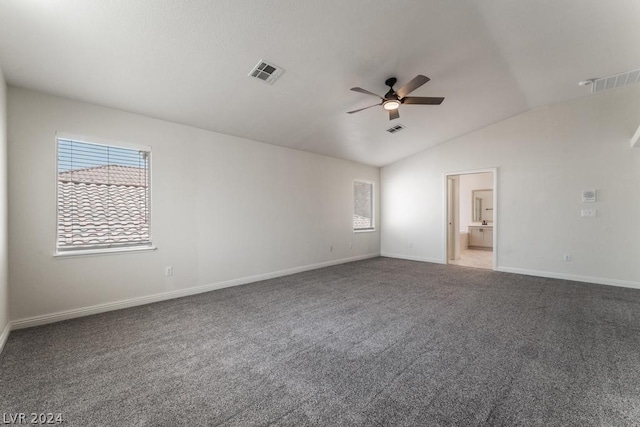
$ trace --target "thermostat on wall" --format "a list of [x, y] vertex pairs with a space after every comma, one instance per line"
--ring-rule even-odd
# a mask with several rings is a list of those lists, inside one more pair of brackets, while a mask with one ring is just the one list
[[583, 190], [582, 193], [582, 202], [585, 203], [592, 202], [596, 202], [596, 191], [597, 190], [594, 189], [590, 190]]

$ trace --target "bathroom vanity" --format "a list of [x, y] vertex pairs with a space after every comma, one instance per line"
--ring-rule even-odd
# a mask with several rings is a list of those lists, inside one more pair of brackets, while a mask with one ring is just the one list
[[469, 248], [476, 248], [493, 249], [493, 225], [468, 225], [469, 237]]

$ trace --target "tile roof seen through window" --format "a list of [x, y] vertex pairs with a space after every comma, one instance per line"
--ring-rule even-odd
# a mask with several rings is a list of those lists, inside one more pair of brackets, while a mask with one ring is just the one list
[[69, 171], [60, 172], [58, 176], [59, 181], [84, 183], [87, 184], [91, 183], [102, 184], [137, 186], [146, 186], [148, 179], [146, 168], [142, 168], [129, 166], [115, 165], [106, 165], [81, 169], [77, 169]]
[[366, 217], [355, 214], [353, 214], [353, 226], [355, 230], [362, 230], [371, 229], [372, 227], [372, 223], [371, 218]]
[[149, 200], [148, 169], [117, 165], [108, 165], [76, 170], [60, 172], [58, 176], [58, 248], [62, 250], [74, 248], [100, 247], [144, 243], [149, 241]]

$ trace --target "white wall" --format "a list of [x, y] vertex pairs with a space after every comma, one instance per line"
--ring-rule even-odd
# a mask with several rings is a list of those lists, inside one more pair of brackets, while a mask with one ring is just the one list
[[8, 243], [7, 222], [7, 122], [6, 93], [6, 85], [3, 73], [0, 66], [0, 350], [1, 350], [9, 331], [8, 327], [9, 317], [8, 270], [8, 251], [7, 247]]
[[[32, 324], [19, 321], [27, 318], [212, 284], [216, 286], [247, 281], [274, 274], [380, 253], [380, 231], [354, 234], [352, 230], [352, 181], [357, 178], [369, 180], [379, 189], [379, 169], [351, 162], [265, 144], [21, 89], [10, 87], [8, 98], [9, 120], [9, 271], [11, 319], [21, 326]], [[55, 131], [60, 131], [152, 146], [152, 236], [158, 251], [85, 257], [54, 258], [55, 238]], [[173, 266], [174, 277], [164, 277], [164, 266]]]
[[493, 189], [493, 173], [475, 173], [473, 174], [468, 174], [460, 175], [459, 198], [460, 196], [459, 224], [461, 232], [468, 232], [468, 226], [474, 224], [480, 224], [480, 222], [473, 222], [472, 209], [472, 190]]
[[[444, 173], [498, 167], [498, 205], [496, 214], [498, 241], [497, 263], [500, 270], [636, 287], [640, 287], [640, 196], [640, 149], [630, 148], [630, 139], [640, 123], [640, 84], [528, 112], [440, 145], [382, 169], [382, 255], [439, 262], [444, 262]], [[581, 189], [598, 189], [598, 203], [582, 205]], [[583, 208], [597, 208], [598, 218], [581, 218], [580, 213]], [[573, 262], [563, 262], [563, 254], [571, 254]]]

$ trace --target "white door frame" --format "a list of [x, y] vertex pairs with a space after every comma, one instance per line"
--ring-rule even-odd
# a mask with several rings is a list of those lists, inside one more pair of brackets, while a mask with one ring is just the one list
[[449, 175], [447, 178], [448, 181], [447, 186], [447, 239], [447, 261], [453, 259], [459, 259], [460, 254], [459, 209], [459, 175]]
[[489, 172], [493, 173], [493, 194], [494, 192], [493, 202], [493, 270], [496, 270], [498, 265], [498, 233], [499, 223], [498, 198], [498, 168], [487, 168], [485, 169], [481, 169], [461, 171], [445, 173], [443, 176], [444, 189], [443, 194], [444, 198], [443, 202], [444, 212], [444, 231], [443, 235], [444, 246], [443, 251], [445, 264], [449, 264], [448, 232], [448, 211], [449, 207], [448, 192], [448, 180], [450, 176], [454, 176]]

